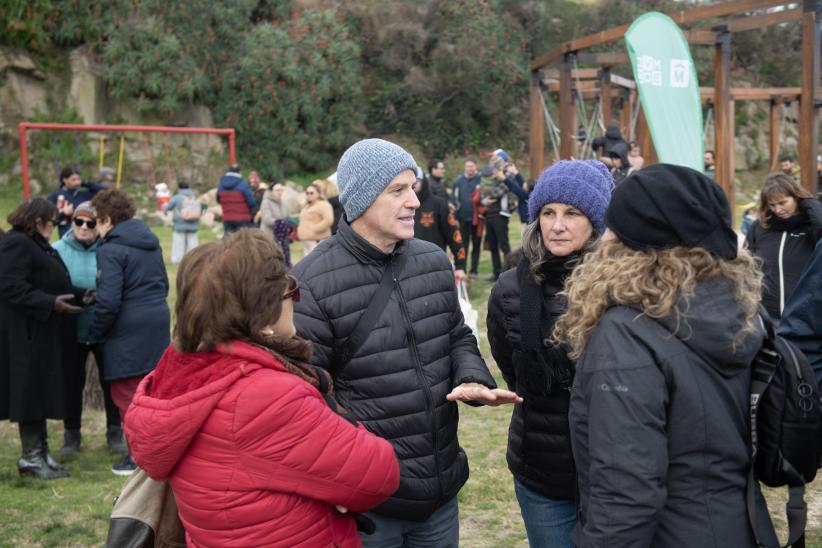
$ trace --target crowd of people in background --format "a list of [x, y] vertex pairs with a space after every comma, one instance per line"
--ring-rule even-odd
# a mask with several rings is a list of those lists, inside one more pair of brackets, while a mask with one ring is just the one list
[[[450, 179], [442, 159], [429, 160], [426, 173], [404, 148], [382, 139], [360, 140], [343, 153], [334, 176], [307, 184], [298, 213], [285, 203], [288, 187], [232, 164], [217, 184], [216, 199], [222, 210], [223, 239], [199, 245], [198, 232], [207, 207], [183, 179], [164, 208], [172, 227], [171, 263], [178, 265], [174, 330], [168, 308], [169, 280], [159, 239], [140, 218], [130, 194], [111, 188], [114, 170], [103, 168], [98, 182], [85, 182], [71, 166], [60, 172], [58, 191], [22, 202], [7, 218], [12, 230], [0, 237], [0, 418], [19, 423], [19, 473], [45, 479], [66, 477], [69, 468], [52, 457], [47, 440], [47, 418], [64, 421], [62, 458], [81, 451], [83, 399], [88, 355], [94, 356], [104, 400], [107, 446], [120, 456], [111, 471], [129, 476], [137, 467], [172, 486], [188, 541], [194, 544], [280, 545], [457, 546], [459, 541], [458, 493], [468, 478], [468, 459], [457, 438], [458, 404], [513, 407], [505, 456], [531, 546], [651, 545], [753, 545], [745, 491], [750, 459], [747, 419], [751, 361], [763, 342], [759, 303], [822, 372], [818, 316], [822, 204], [799, 184], [794, 158], [784, 157], [743, 216], [741, 247], [727, 200], [715, 181], [714, 151], [704, 151], [704, 172], [666, 164], [646, 166], [637, 142], [627, 142], [614, 124], [591, 145], [597, 159], [559, 161], [526, 182], [508, 151], [496, 148], [483, 163], [466, 157], [460, 174]], [[498, 387], [461, 312], [455, 284], [477, 280], [483, 250], [491, 256], [486, 337], [507, 388]], [[520, 221], [521, 247], [510, 249], [511, 217]], [[292, 266], [290, 243], [302, 242], [303, 258]]]

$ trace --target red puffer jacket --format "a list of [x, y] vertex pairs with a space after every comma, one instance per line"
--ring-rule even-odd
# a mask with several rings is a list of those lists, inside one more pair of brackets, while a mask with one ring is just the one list
[[354, 519], [337, 511], [333, 506], [337, 504], [359, 513], [378, 505], [398, 488], [399, 468], [391, 444], [360, 427], [356, 427], [332, 411], [314, 387], [286, 370], [282, 364], [264, 350], [242, 342], [232, 342], [211, 353], [183, 354], [169, 346], [155, 370], [142, 381], [126, 416], [125, 429], [132, 455], [149, 476], [157, 480], [170, 479], [190, 546], [361, 546]]

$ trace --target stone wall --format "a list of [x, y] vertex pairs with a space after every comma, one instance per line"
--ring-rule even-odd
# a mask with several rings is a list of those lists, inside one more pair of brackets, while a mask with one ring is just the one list
[[[138, 114], [129, 101], [112, 99], [101, 75], [96, 57], [88, 47], [80, 47], [68, 53], [64, 58], [50, 60], [50, 69], [43, 69], [36, 59], [25, 51], [0, 48], [0, 155], [3, 166], [11, 166], [0, 173], [0, 184], [19, 183], [21, 173], [18, 124], [39, 115], [56, 120], [60, 113], [72, 108], [84, 124], [111, 124], [184, 126], [195, 127], [214, 127], [212, 112], [204, 106], [191, 104], [169, 116]], [[224, 165], [209, 167], [208, 158], [227, 157], [227, 148], [219, 137], [188, 136], [129, 133], [126, 137], [125, 167], [123, 173], [126, 184], [145, 183], [181, 178], [207, 185], [217, 172], [224, 171]], [[106, 134], [105, 164], [116, 168], [119, 135]], [[83, 147], [89, 147], [96, 156], [99, 152], [99, 134], [82, 135]], [[38, 193], [53, 185], [53, 167], [47, 181], [32, 180], [33, 191]], [[83, 174], [95, 178], [96, 173]], [[73, 157], [64, 163], [74, 163]]]

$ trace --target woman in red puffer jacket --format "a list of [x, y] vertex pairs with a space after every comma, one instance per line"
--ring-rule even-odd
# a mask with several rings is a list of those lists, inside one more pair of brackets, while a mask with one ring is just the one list
[[361, 546], [354, 514], [378, 505], [396, 490], [400, 478], [392, 446], [349, 419], [335, 401], [328, 372], [305, 363], [311, 351], [310, 343], [296, 337], [292, 317], [293, 302], [300, 299], [297, 280], [286, 274], [281, 249], [262, 231], [241, 231], [195, 249], [184, 258], [177, 277], [176, 323], [173, 343], [166, 351], [156, 369], [142, 381], [126, 417], [126, 434], [134, 458], [150, 477], [171, 482], [189, 546]]

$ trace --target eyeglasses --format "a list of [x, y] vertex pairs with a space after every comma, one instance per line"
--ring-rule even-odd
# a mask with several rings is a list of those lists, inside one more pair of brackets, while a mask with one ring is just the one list
[[91, 219], [84, 219], [78, 217], [73, 220], [75, 226], [80, 227], [84, 225], [90, 229], [95, 229], [98, 221]]
[[283, 300], [292, 299], [295, 303], [300, 301], [300, 288], [299, 281], [293, 276], [287, 273], [286, 277], [289, 283], [289, 289], [282, 296]]

